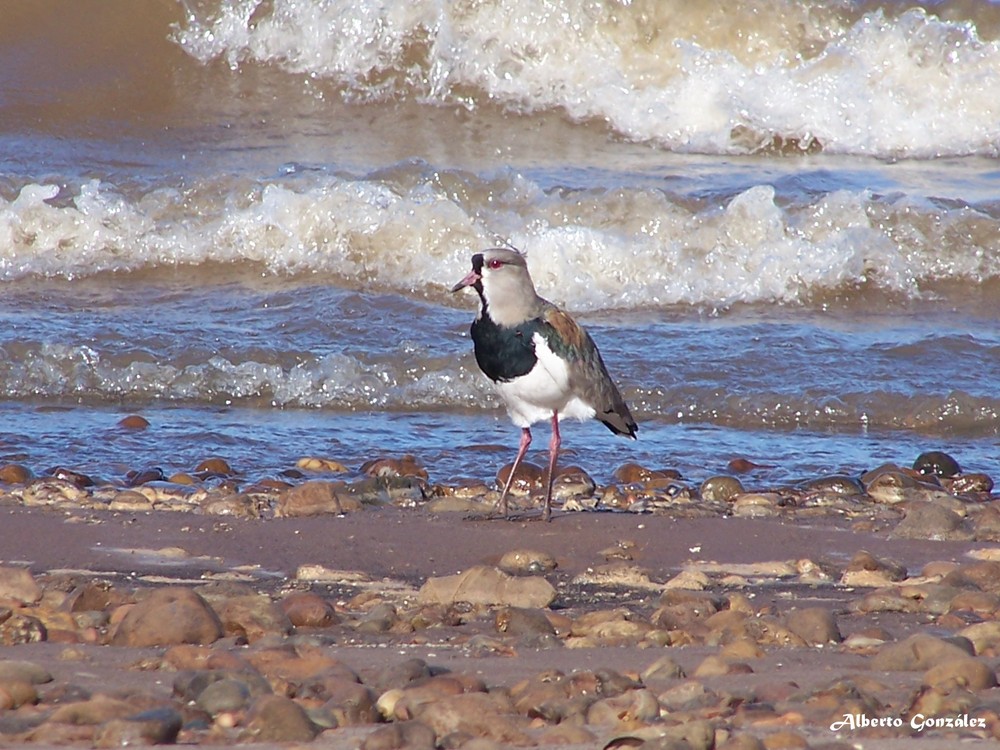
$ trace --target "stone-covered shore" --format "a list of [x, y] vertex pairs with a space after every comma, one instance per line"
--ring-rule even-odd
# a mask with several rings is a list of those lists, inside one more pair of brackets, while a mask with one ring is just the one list
[[144, 469], [110, 482], [64, 468], [41, 473], [13, 463], [0, 468], [0, 746], [114, 746], [183, 743], [208, 747], [261, 742], [337, 748], [641, 747], [674, 750], [822, 748], [987, 747], [1000, 740], [1000, 501], [987, 474], [966, 474], [936, 452], [911, 463], [777, 487], [761, 485], [751, 462], [733, 461], [731, 474], [690, 482], [668, 470], [623, 465], [603, 488], [578, 469], [567, 470], [557, 482], [558, 513], [551, 524], [534, 520], [529, 494], [540, 479], [531, 466], [519, 483], [518, 518], [487, 520], [496, 490], [471, 482], [433, 482], [413, 457], [380, 458], [353, 470], [330, 459], [309, 457], [277, 476], [258, 476], [219, 458], [174, 476]]

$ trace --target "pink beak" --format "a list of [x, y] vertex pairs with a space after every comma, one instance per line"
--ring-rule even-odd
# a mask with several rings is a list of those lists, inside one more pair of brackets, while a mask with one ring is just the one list
[[481, 280], [482, 276], [473, 269], [470, 273], [454, 286], [452, 287], [451, 292], [454, 293], [466, 287], [474, 285]]

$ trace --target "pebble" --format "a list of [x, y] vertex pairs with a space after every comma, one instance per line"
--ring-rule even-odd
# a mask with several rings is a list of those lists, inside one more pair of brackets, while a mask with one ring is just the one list
[[[536, 464], [523, 460], [518, 467], [509, 491], [512, 495], [526, 495], [543, 490], [546, 470]], [[502, 466], [496, 476], [496, 484], [499, 489], [505, 487], [514, 465], [512, 462]]]
[[357, 498], [339, 494], [335, 483], [323, 481], [310, 481], [285, 490], [279, 494], [275, 513], [276, 517], [300, 517], [327, 514], [339, 515], [343, 513], [358, 511], [363, 506]]
[[0, 569], [0, 600], [8, 600], [22, 605], [38, 602], [42, 596], [42, 591], [29, 569], [23, 567], [2, 565]]
[[711, 502], [731, 502], [737, 497], [745, 493], [744, 485], [736, 478], [725, 475], [709, 477], [700, 485], [700, 494], [703, 500]]
[[235, 473], [228, 462], [224, 459], [219, 457], [213, 457], [204, 460], [199, 463], [194, 470], [196, 474], [202, 473], [207, 474], [212, 474], [224, 476], [231, 476]]
[[279, 600], [278, 605], [291, 624], [297, 628], [325, 628], [340, 622], [340, 618], [331, 603], [313, 592], [293, 592]]
[[280, 695], [263, 695], [255, 700], [247, 712], [243, 737], [254, 742], [309, 742], [319, 734], [320, 728], [312, 722], [304, 708], [290, 698]]
[[950, 640], [919, 632], [902, 641], [889, 643], [882, 647], [872, 659], [871, 664], [872, 668], [881, 671], [924, 671], [943, 663], [956, 659], [964, 659], [974, 655], [974, 648], [970, 642], [963, 638]]
[[905, 516], [889, 535], [896, 538], [938, 540], [962, 540], [971, 538], [971, 533], [962, 529], [962, 516], [932, 501], [915, 501], [907, 507]]
[[427, 481], [429, 474], [415, 456], [408, 454], [400, 457], [382, 457], [365, 462], [361, 467], [361, 472], [372, 477], [385, 477], [389, 476], [402, 477], [417, 477]]
[[551, 572], [557, 568], [557, 561], [549, 554], [535, 550], [525, 549], [516, 549], [504, 553], [497, 565], [500, 570], [512, 576], [527, 576], [544, 575]]
[[546, 607], [555, 599], [556, 590], [548, 581], [538, 576], [513, 577], [491, 566], [475, 566], [462, 573], [428, 579], [418, 592], [418, 600], [422, 603], [451, 604], [457, 602], [466, 602], [474, 604], [521, 607]]
[[132, 647], [172, 645], [186, 643], [204, 644], [211, 643], [222, 637], [224, 631], [219, 617], [203, 598], [193, 591], [182, 587], [166, 587], [152, 591], [129, 608], [119, 623], [111, 640], [112, 644]]
[[30, 481], [33, 477], [31, 471], [25, 467], [19, 464], [8, 463], [0, 467], [0, 483], [7, 484], [24, 484]]
[[961, 473], [961, 469], [957, 461], [947, 453], [940, 451], [929, 451], [919, 455], [913, 464], [913, 469], [920, 474], [941, 477], [953, 477], [957, 474]]
[[785, 619], [787, 626], [793, 633], [801, 638], [810, 646], [819, 646], [827, 644], [842, 642], [843, 638], [836, 621], [836, 617], [832, 611], [823, 607], [808, 607], [810, 608], [796, 609], [792, 610], [786, 614]]
[[346, 473], [350, 470], [342, 463], [333, 459], [309, 456], [300, 458], [296, 463], [296, 467], [305, 471], [321, 473]]

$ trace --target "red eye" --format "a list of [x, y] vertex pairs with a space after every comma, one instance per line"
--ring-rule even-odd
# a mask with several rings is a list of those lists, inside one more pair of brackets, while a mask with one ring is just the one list
[[496, 259], [490, 259], [487, 264], [490, 269], [496, 269], [500, 268], [503, 264], [502, 260]]

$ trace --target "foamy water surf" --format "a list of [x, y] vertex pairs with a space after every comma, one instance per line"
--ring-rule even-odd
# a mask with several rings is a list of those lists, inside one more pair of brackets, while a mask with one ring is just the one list
[[624, 137], [682, 151], [713, 153], [742, 153], [784, 148], [897, 157], [996, 154], [1000, 125], [1000, 76], [996, 8], [991, 4], [931, 3], [924, 7], [892, 3], [740, 2], [718, 6], [681, 2], [608, 2], [501, 0], [472, 4], [427, 2], [299, 3], [280, 0], [266, 6], [256, 0], [228, 0], [192, 9], [175, 36], [185, 51], [202, 61], [223, 60], [233, 69], [252, 64], [272, 65], [333, 87], [343, 95], [366, 101], [413, 97], [423, 102], [472, 107], [490, 100], [519, 113], [555, 109], [576, 121], [601, 121]]

